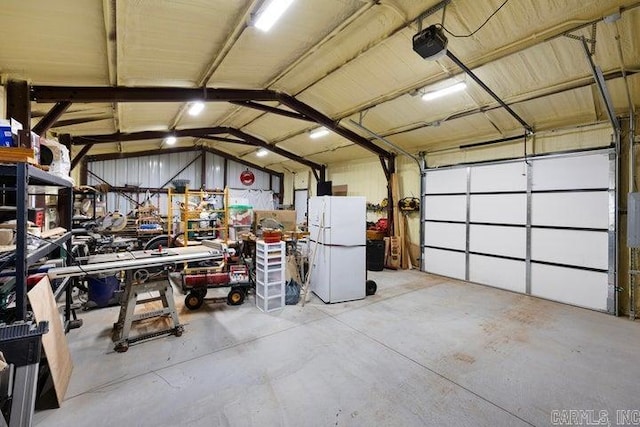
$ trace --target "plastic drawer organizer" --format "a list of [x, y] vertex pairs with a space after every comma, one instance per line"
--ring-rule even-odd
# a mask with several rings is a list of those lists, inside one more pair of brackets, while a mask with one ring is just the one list
[[269, 312], [283, 308], [285, 304], [285, 242], [266, 243], [262, 240], [256, 241], [256, 304], [259, 309], [265, 312]]

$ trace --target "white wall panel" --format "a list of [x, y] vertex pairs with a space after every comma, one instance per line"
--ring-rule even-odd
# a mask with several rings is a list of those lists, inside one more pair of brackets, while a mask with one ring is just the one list
[[609, 163], [608, 154], [604, 153], [600, 154], [596, 154], [533, 160], [533, 190], [574, 189], [597, 188], [608, 188], [609, 184]]
[[206, 163], [205, 176], [206, 181], [205, 185], [207, 189], [220, 189], [224, 188], [224, 158], [216, 155], [212, 153], [206, 152]]
[[464, 280], [465, 278], [465, 254], [463, 253], [449, 251], [429, 248], [425, 248], [424, 253], [425, 258], [424, 260], [426, 271], [432, 273]]
[[425, 219], [453, 221], [466, 221], [466, 195], [454, 195], [452, 196], [427, 196], [424, 198], [423, 209], [425, 215]]
[[467, 189], [467, 168], [452, 168], [454, 169], [434, 170], [427, 171], [426, 180], [426, 186], [425, 190], [427, 194], [448, 193], [466, 193]]
[[608, 192], [602, 191], [598, 192], [548, 193], [532, 193], [532, 225], [538, 225], [608, 229], [609, 218]]
[[159, 209], [160, 215], [165, 216], [169, 215], [168, 214], [168, 198], [167, 194], [162, 193], [157, 196], [152, 198], [152, 204], [156, 206]]
[[488, 254], [499, 255], [521, 258], [525, 259], [526, 253], [526, 229], [523, 227], [512, 227], [496, 226], [476, 225], [472, 224], [470, 227], [470, 251]]
[[279, 194], [280, 192], [280, 177], [274, 175], [272, 179], [272, 188], [271, 188], [275, 194]]
[[526, 292], [526, 266], [524, 261], [518, 261], [478, 255], [470, 255], [469, 262], [470, 262], [469, 279], [470, 281], [522, 293]]
[[526, 191], [527, 180], [526, 175], [526, 164], [523, 162], [508, 163], [493, 165], [476, 166], [471, 167], [470, 192], [490, 192], [513, 191]]
[[438, 223], [430, 222], [425, 222], [425, 245], [462, 250], [465, 250], [466, 246], [466, 225], [464, 224]]
[[[268, 190], [269, 189], [269, 174], [265, 172], [256, 169], [250, 168], [244, 165], [234, 161], [228, 161], [227, 164], [228, 169], [227, 172], [227, 186], [233, 188], [259, 189]], [[240, 180], [240, 174], [246, 170], [250, 170], [255, 175], [255, 180], [253, 184], [249, 186], [245, 186]]]
[[593, 272], [575, 269], [551, 266], [540, 264], [532, 263], [531, 270], [531, 293], [536, 296], [598, 310], [607, 310], [608, 278], [606, 273]]
[[158, 180], [153, 183], [152, 187], [161, 186], [173, 179], [189, 179], [190, 183], [188, 184], [189, 188], [199, 189], [201, 186], [200, 178], [201, 170], [201, 165], [199, 159], [190, 164], [186, 169], [173, 178], [178, 172], [198, 156], [199, 152], [188, 152], [184, 153], [179, 153], [172, 155], [162, 155], [160, 162], [160, 173], [156, 179]]
[[526, 224], [526, 194], [500, 194], [496, 195], [470, 195], [470, 218], [471, 222], [501, 223], [508, 224]]
[[[161, 188], [178, 172], [197, 157], [200, 152], [184, 152], [186, 153], [164, 154], [136, 157], [132, 158], [91, 162], [88, 165], [89, 170], [95, 173], [112, 186], [134, 185], [144, 187]], [[195, 161], [175, 178], [190, 179], [190, 188], [200, 188], [200, 166], [199, 161]], [[101, 182], [90, 175], [92, 185]]]
[[608, 266], [608, 232], [548, 229], [539, 229], [533, 228], [531, 232], [531, 252], [532, 260], [542, 261], [586, 267], [606, 270]]

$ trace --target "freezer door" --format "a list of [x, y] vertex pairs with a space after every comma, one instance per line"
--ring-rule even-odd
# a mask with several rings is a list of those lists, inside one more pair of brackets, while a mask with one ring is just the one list
[[366, 266], [366, 249], [364, 246], [344, 247], [337, 247], [325, 247], [325, 256], [328, 263], [330, 287], [330, 291], [329, 302], [334, 303], [361, 299], [365, 298]]
[[315, 250], [315, 258], [312, 263], [310, 270], [310, 279], [311, 289], [322, 301], [326, 303], [330, 302], [330, 282], [328, 272], [329, 274], [329, 264], [328, 253], [325, 246], [319, 243], [316, 248], [312, 249], [315, 243], [311, 242], [311, 251]]

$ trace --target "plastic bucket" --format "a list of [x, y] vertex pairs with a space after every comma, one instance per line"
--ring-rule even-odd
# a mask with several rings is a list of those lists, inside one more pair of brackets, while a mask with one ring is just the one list
[[106, 276], [102, 277], [88, 277], [88, 299], [98, 307], [103, 307], [107, 306], [119, 287], [119, 282], [116, 276]]

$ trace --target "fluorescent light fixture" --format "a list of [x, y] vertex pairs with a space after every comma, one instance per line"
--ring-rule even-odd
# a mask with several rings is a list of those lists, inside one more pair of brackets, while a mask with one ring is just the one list
[[321, 128], [317, 128], [310, 132], [309, 136], [311, 137], [309, 138], [316, 139], [325, 136], [329, 134], [329, 130], [324, 127], [319, 127]]
[[255, 27], [265, 32], [267, 32], [283, 14], [292, 3], [294, 0], [271, 0], [260, 12], [255, 23]]
[[167, 136], [164, 141], [166, 145], [173, 145], [177, 142], [177, 138], [173, 135], [169, 135], [171, 136]]
[[267, 149], [263, 148], [261, 148], [256, 152], [256, 156], [261, 157], [267, 156], [266, 155], [270, 152]]
[[432, 100], [450, 94], [464, 90], [467, 87], [465, 82], [459, 82], [451, 86], [441, 89], [424, 93], [421, 98], [426, 101]]
[[205, 104], [204, 103], [200, 101], [196, 101], [191, 104], [188, 111], [189, 115], [194, 116], [196, 116], [200, 114], [203, 110], [205, 106]]

